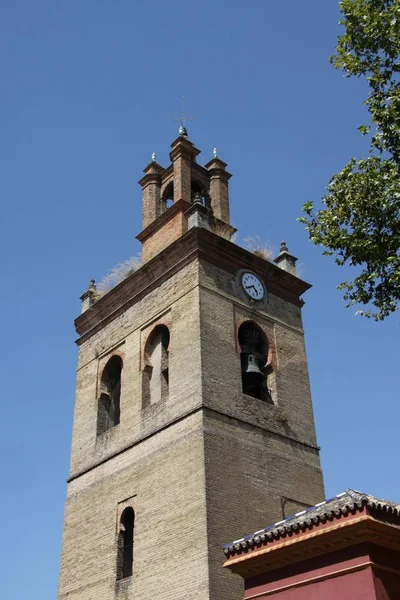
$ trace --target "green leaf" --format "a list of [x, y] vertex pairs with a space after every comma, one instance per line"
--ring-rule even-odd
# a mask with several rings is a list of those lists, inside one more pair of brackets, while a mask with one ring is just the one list
[[359, 304], [366, 306], [366, 310], [357, 311], [364, 316], [381, 322], [397, 309], [400, 301], [400, 56], [400, 0], [342, 0], [339, 5], [343, 16], [339, 23], [344, 29], [338, 39], [335, 53], [330, 60], [334, 67], [341, 70], [346, 77], [364, 77], [370, 91], [364, 103], [369, 111], [370, 123], [357, 127], [363, 136], [371, 136], [367, 158], [353, 159], [338, 173], [331, 178], [320, 208], [316, 209], [312, 200], [303, 205], [304, 216], [299, 218], [313, 243], [323, 247], [323, 255], [333, 256], [336, 263], [341, 266], [347, 264], [354, 272], [354, 278], [337, 286], [343, 291], [347, 307]]

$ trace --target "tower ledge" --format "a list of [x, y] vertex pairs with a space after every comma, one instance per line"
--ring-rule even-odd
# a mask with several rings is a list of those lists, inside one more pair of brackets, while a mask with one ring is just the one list
[[[300, 296], [309, 289], [311, 285], [260, 257], [208, 230], [196, 227], [185, 233], [151, 260], [105, 295], [88, 310], [75, 319], [76, 330], [80, 337], [76, 343], [80, 345], [98, 331], [151, 291], [157, 288], [166, 280], [195, 259], [200, 259], [234, 274], [240, 269], [248, 268], [258, 274], [266, 281], [269, 292], [299, 307], [304, 304]], [[182, 210], [176, 202], [177, 215]]]

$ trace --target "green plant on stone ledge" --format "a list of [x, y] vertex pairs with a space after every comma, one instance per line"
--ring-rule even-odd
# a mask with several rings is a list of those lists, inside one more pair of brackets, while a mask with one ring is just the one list
[[255, 255], [263, 259], [268, 261], [272, 261], [273, 252], [270, 246], [259, 238], [259, 236], [249, 237], [244, 239], [244, 247]]
[[100, 299], [102, 297], [140, 268], [141, 264], [141, 258], [137, 256], [129, 258], [125, 261], [118, 264], [112, 268], [109, 272], [97, 285], [96, 291]]

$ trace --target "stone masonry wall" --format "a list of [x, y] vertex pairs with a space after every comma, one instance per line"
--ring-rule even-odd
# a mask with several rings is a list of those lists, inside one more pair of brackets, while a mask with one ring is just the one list
[[243, 596], [243, 580], [222, 568], [223, 556], [222, 545], [243, 537], [282, 519], [282, 497], [294, 497], [307, 504], [314, 504], [325, 497], [318, 455], [310, 449], [287, 439], [274, 435], [262, 428], [258, 428], [215, 413], [205, 411], [205, 435], [207, 518], [210, 582], [210, 598], [221, 600], [241, 600]]
[[[74, 475], [122, 449], [128, 444], [139, 440], [201, 404], [200, 354], [197, 275], [198, 267], [193, 261], [163, 284], [91, 337], [80, 347], [78, 367], [71, 458], [70, 474]], [[152, 323], [158, 324], [162, 320], [170, 321], [170, 369], [169, 398], [165, 404], [151, 406], [142, 412], [142, 359], [144, 340]], [[98, 386], [102, 368], [113, 353], [120, 354], [124, 361], [121, 390], [121, 420], [120, 424], [96, 438]]]
[[[300, 309], [283, 300], [268, 294], [265, 306], [255, 309], [250, 302], [242, 299], [234, 275], [203, 262], [200, 271], [200, 282], [201, 288], [200, 299], [203, 389], [203, 401], [205, 405], [233, 417], [238, 417], [252, 424], [270, 429], [280, 434], [315, 447], [317, 443], [315, 429]], [[242, 394], [241, 381], [240, 350], [237, 341], [237, 333], [238, 325], [246, 316], [259, 323], [268, 334], [270, 347], [274, 349], [273, 364], [276, 378], [277, 396], [275, 404], [269, 404]], [[268, 282], [264, 281], [265, 285], [268, 291]]]
[[[167, 600], [208, 599], [208, 575], [204, 472], [204, 450], [201, 413], [198, 412], [130, 449], [70, 483], [66, 506], [58, 600], [148, 600], [153, 597]], [[135, 514], [133, 577], [116, 582], [117, 537], [119, 504], [133, 497]]]
[[[235, 276], [202, 261], [200, 272], [200, 302], [203, 388], [203, 404], [209, 408], [205, 412], [205, 438], [207, 513], [210, 571], [210, 598], [221, 600], [239, 600], [243, 597], [242, 580], [222, 569], [222, 545], [251, 533], [283, 518], [284, 501], [287, 497], [303, 505], [311, 505], [324, 498], [324, 488], [316, 440], [300, 311], [298, 307], [270, 295], [264, 305], [257, 309], [241, 295]], [[273, 362], [276, 378], [276, 392], [275, 405], [242, 394], [240, 354], [237, 339], [237, 326], [245, 316], [259, 323], [267, 333], [274, 353]]]
[[[163, 598], [187, 598], [192, 592], [195, 598], [208, 598], [208, 576], [204, 472], [204, 445], [202, 440], [200, 337], [198, 289], [198, 264], [192, 262], [80, 346], [71, 461], [71, 480], [68, 486], [59, 590], [59, 599], [70, 598], [78, 600], [147, 599], [157, 592]], [[170, 330], [169, 363], [169, 395], [166, 401], [142, 409], [141, 381], [144, 345], [152, 326], [166, 322]], [[124, 361], [121, 390], [121, 423], [96, 438], [98, 384], [102, 370], [111, 355], [118, 353]], [[135, 557], [133, 578], [116, 583], [117, 504], [135, 495]], [[186, 573], [195, 573], [194, 581], [187, 579]]]
[[165, 248], [185, 233], [187, 229], [187, 220], [182, 212], [178, 212], [175, 216], [168, 221], [159, 229], [154, 232], [154, 234], [144, 241], [142, 247], [142, 256], [143, 262], [146, 262], [158, 254]]
[[[323, 484], [316, 441], [300, 310], [298, 306], [270, 294], [267, 301], [256, 309], [240, 293], [235, 274], [195, 259], [80, 345], [70, 476], [66, 505], [59, 593], [59, 600], [147, 600], [152, 597], [167, 600], [241, 600], [242, 582], [222, 568], [223, 559], [222, 545], [282, 518], [282, 498], [301, 504], [312, 504], [323, 498]], [[259, 322], [269, 337], [273, 359], [276, 394], [274, 405], [242, 394], [240, 358], [237, 341], [237, 325], [248, 316]], [[165, 323], [170, 329], [169, 375], [169, 394], [166, 400], [146, 407], [142, 406], [142, 375], [144, 346], [153, 325]], [[96, 437], [98, 386], [102, 370], [112, 354], [119, 354], [123, 360], [120, 424]], [[136, 511], [134, 574], [132, 578], [116, 582], [117, 518], [121, 508], [130, 498]]]

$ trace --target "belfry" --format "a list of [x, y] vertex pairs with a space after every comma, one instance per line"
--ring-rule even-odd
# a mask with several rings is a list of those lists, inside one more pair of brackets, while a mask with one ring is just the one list
[[159, 165], [154, 154], [141, 179], [143, 210], [142, 231], [136, 236], [142, 245], [141, 265], [113, 289], [100, 298], [93, 280], [82, 298], [82, 314], [75, 320], [79, 351], [70, 470], [66, 503], [58, 600], [151, 600], [241, 600], [243, 580], [222, 568], [224, 543], [316, 503], [325, 495], [316, 439], [301, 316], [302, 295], [310, 286], [296, 276], [295, 260], [284, 243], [274, 263], [233, 243], [229, 209], [229, 171], [216, 152], [203, 167], [197, 162], [200, 153], [181, 126], [179, 137], [171, 144], [169, 167]]

